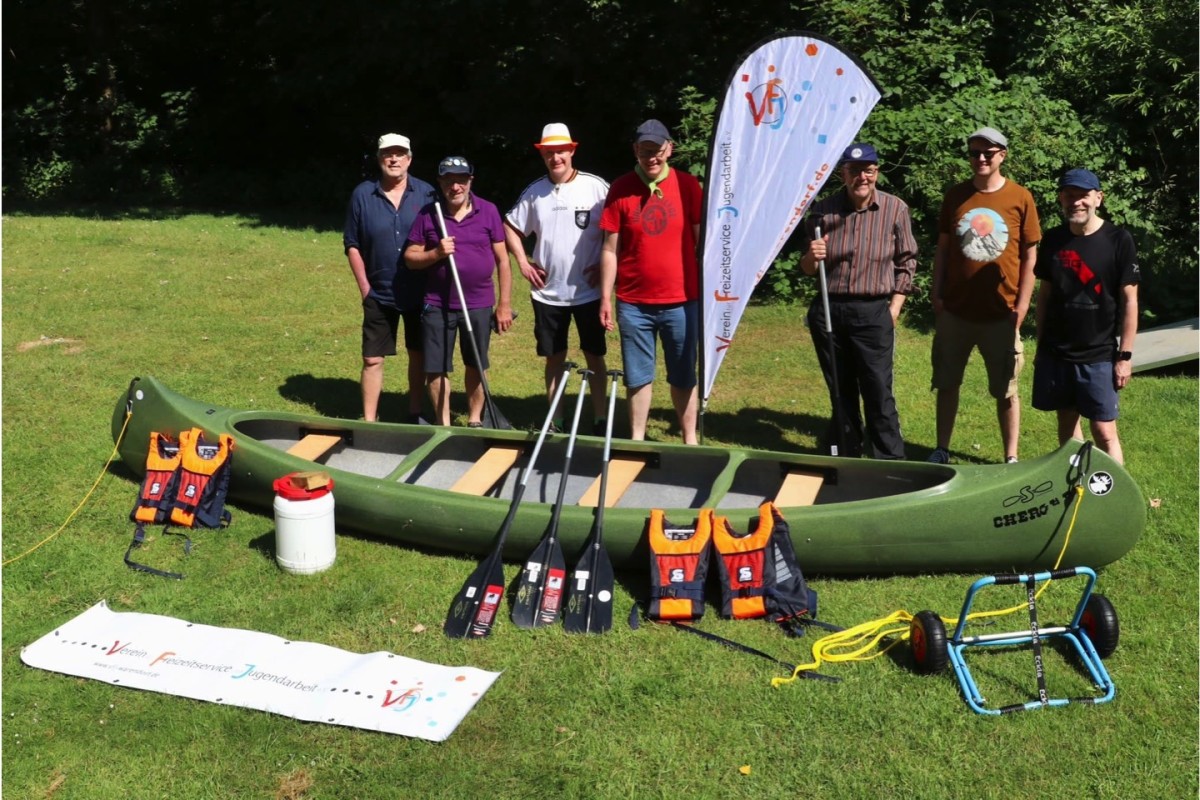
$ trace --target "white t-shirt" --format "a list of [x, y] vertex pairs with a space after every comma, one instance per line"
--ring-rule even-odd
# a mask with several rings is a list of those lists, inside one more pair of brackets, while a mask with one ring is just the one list
[[596, 300], [601, 294], [599, 286], [590, 287], [583, 273], [586, 268], [599, 264], [602, 238], [599, 222], [609, 184], [595, 175], [578, 171], [570, 181], [555, 186], [546, 175], [528, 185], [505, 219], [524, 236], [536, 235], [536, 243], [529, 259], [546, 270], [544, 288], [531, 291], [534, 298], [549, 305], [564, 306], [578, 305]]

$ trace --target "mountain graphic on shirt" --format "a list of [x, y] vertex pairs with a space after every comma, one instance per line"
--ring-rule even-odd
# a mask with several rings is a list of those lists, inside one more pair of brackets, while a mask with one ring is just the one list
[[961, 251], [967, 259], [982, 262], [996, 260], [1007, 246], [1009, 239], [1008, 226], [1002, 217], [992, 209], [984, 208], [974, 208], [963, 214], [956, 226]]

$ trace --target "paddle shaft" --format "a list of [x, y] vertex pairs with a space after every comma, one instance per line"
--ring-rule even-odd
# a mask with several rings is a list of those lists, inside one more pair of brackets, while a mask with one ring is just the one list
[[[489, 388], [478, 345], [474, 337], [472, 322], [453, 253], [448, 256], [450, 271], [457, 295], [466, 329], [467, 335], [480, 377], [481, 385], [484, 395], [485, 411], [491, 418], [494, 428], [512, 428], [501, 415], [496, 408]], [[435, 201], [434, 208], [440, 236], [444, 239], [448, 237], [447, 229], [440, 201]]]
[[[578, 371], [582, 378], [556, 497], [547, 532], [528, 560], [522, 574], [519, 594], [512, 613], [514, 622], [521, 627], [538, 627], [551, 624], [557, 620], [560, 611], [564, 572], [562, 551], [557, 536], [577, 434], [591, 371], [584, 369]], [[565, 384], [574, 365], [569, 363], [563, 379]], [[557, 578], [557, 586], [552, 585]]]
[[[834, 438], [830, 447], [832, 456], [838, 456], [844, 448], [844, 425], [840, 387], [837, 368], [837, 359], [830, 310], [827, 280], [824, 258], [817, 263], [824, 316], [824, 327], [828, 344], [831, 385], [831, 395], [833, 408]], [[817, 225], [814, 229], [814, 238], [821, 238], [821, 227]]]
[[[502, 557], [504, 546], [529, 479], [553, 420], [554, 414], [566, 388], [568, 373], [558, 386], [528, 462], [522, 470], [506, 516], [498, 533], [495, 547], [487, 557], [466, 581], [453, 602], [443, 630], [446, 635], [457, 638], [480, 637], [489, 635], [503, 591]], [[497, 585], [490, 580], [497, 571], [501, 574]], [[481, 608], [485, 599], [489, 599], [487, 607]]]

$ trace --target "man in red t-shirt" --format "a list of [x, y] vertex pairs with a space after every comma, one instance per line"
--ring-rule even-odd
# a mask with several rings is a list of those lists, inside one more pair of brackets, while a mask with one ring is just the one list
[[633, 148], [637, 163], [635, 170], [614, 180], [606, 199], [599, 227], [604, 233], [601, 255], [601, 322], [608, 331], [619, 325], [624, 377], [629, 404], [631, 439], [644, 440], [656, 366], [656, 339], [661, 339], [672, 399], [685, 444], [695, 444], [697, 419], [698, 267], [696, 248], [702, 215], [702, 190], [695, 176], [668, 167], [674, 144], [664, 124], [652, 119], [643, 123], [636, 131]]

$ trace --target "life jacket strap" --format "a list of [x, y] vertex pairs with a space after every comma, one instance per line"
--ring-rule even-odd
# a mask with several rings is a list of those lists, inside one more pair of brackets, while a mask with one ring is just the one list
[[[133, 538], [124, 557], [125, 564], [132, 569], [166, 578], [180, 580], [184, 579], [185, 574], [161, 570], [133, 561], [130, 554], [136, 549], [140, 549], [145, 543], [145, 533], [143, 525], [140, 523], [136, 526]], [[172, 531], [168, 528], [164, 528], [164, 535], [170, 534], [185, 537], [184, 556], [190, 554], [191, 546], [191, 540], [184, 533]]]

